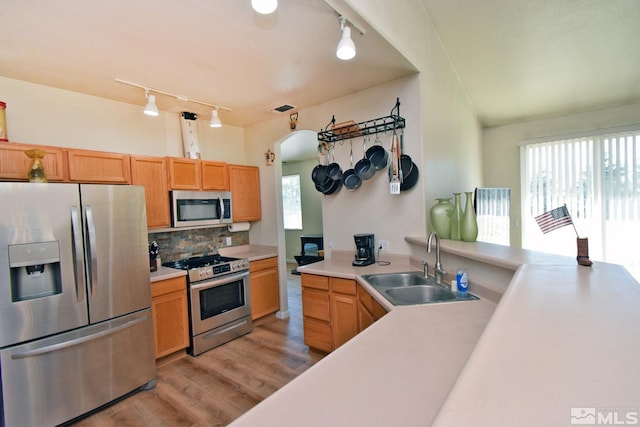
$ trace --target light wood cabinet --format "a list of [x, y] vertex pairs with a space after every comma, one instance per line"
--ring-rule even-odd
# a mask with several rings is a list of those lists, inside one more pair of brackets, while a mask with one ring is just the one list
[[387, 310], [379, 303], [359, 284], [357, 284], [358, 304], [358, 332], [360, 332], [388, 313]]
[[229, 173], [227, 163], [201, 160], [202, 187], [203, 190], [210, 190], [229, 191]]
[[325, 276], [312, 275], [303, 273], [301, 276], [302, 292], [303, 323], [304, 341], [306, 345], [321, 351], [329, 352], [333, 349], [331, 333], [331, 312], [329, 292], [329, 278]]
[[232, 194], [232, 214], [234, 222], [247, 221], [257, 221], [261, 219], [260, 181], [259, 176], [259, 168], [252, 166], [228, 165], [229, 179], [229, 187]]
[[279, 301], [279, 285], [278, 262], [278, 256], [250, 262], [250, 279], [252, 319], [256, 319], [279, 310], [280, 306]]
[[67, 179], [64, 157], [64, 150], [60, 148], [45, 146], [37, 146], [25, 144], [2, 142], [0, 145], [0, 179], [7, 180], [28, 181], [28, 171], [31, 164], [31, 160], [24, 152], [30, 149], [40, 149], [46, 152], [43, 162], [45, 173], [48, 181], [63, 181]]
[[302, 273], [301, 277], [302, 285], [303, 325], [305, 340], [305, 344], [311, 347], [328, 352], [334, 350], [346, 342], [358, 333], [358, 304], [356, 282], [350, 279], [314, 275]]
[[357, 307], [356, 284], [355, 280], [332, 277], [329, 279], [330, 285], [331, 317], [332, 345], [334, 350], [358, 334], [358, 318]]
[[69, 180], [75, 182], [90, 183], [131, 184], [131, 179], [130, 156], [126, 154], [88, 150], [68, 149], [67, 152], [68, 174]]
[[168, 170], [169, 174], [169, 184], [170, 190], [191, 190], [196, 191], [201, 189], [202, 183], [200, 161], [196, 159], [181, 158], [173, 157], [167, 157]]
[[184, 349], [189, 346], [189, 337], [187, 291], [186, 279], [184, 276], [151, 283], [153, 321], [155, 340], [155, 355], [156, 359], [160, 358]]
[[162, 157], [136, 156], [131, 156], [131, 180], [133, 185], [139, 185], [144, 186], [145, 190], [146, 211], [147, 217], [147, 225], [149, 228], [166, 227], [170, 227], [170, 212], [166, 160]]

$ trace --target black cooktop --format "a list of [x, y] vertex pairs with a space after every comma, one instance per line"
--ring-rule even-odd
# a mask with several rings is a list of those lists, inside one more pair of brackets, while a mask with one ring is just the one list
[[175, 261], [163, 263], [162, 266], [185, 270], [189, 270], [195, 268], [205, 267], [231, 261], [237, 260], [238, 258], [225, 257], [218, 254], [214, 254], [216, 255], [211, 255], [187, 258]]

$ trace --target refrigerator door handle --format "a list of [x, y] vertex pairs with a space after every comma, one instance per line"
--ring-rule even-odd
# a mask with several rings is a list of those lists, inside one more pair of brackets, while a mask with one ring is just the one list
[[76, 206], [72, 206], [71, 209], [72, 237], [72, 245], [74, 268], [75, 283], [77, 299], [80, 302], [84, 300], [85, 281], [82, 251], [83, 246], [82, 233], [82, 229], [80, 225], [80, 219], [78, 209]]
[[145, 315], [138, 317], [120, 325], [86, 336], [77, 338], [67, 341], [65, 341], [17, 354], [11, 355], [11, 360], [22, 359], [41, 355], [82, 344], [86, 342], [91, 341], [110, 335], [114, 334], [120, 331], [131, 327], [146, 320], [148, 315]]
[[88, 242], [87, 250], [88, 254], [88, 261], [89, 265], [88, 267], [91, 296], [95, 296], [98, 288], [98, 269], [97, 252], [96, 231], [94, 218], [91, 205], [87, 205], [85, 208], [86, 224], [87, 228]]

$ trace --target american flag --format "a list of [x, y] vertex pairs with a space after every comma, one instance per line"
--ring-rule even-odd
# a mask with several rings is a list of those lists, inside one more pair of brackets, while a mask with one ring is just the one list
[[543, 234], [545, 234], [549, 232], [562, 227], [568, 225], [572, 224], [572, 220], [566, 205], [551, 210], [535, 217], [536, 222], [537, 222]]

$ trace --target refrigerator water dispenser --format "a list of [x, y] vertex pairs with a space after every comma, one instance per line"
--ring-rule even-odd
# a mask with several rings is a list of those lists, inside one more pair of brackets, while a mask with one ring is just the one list
[[32, 299], [51, 296], [62, 292], [60, 265], [60, 250], [58, 241], [43, 242], [12, 245], [8, 245], [9, 262], [11, 281], [12, 302], [17, 302]]

